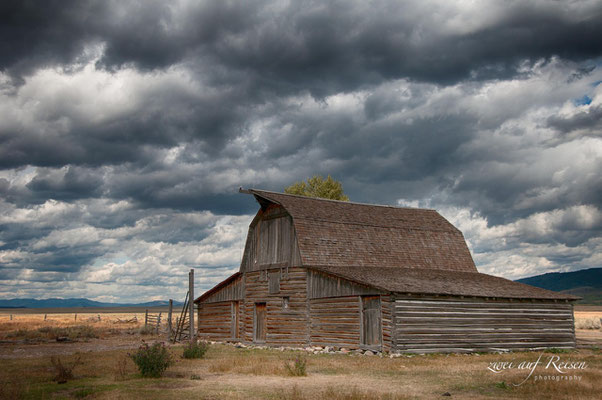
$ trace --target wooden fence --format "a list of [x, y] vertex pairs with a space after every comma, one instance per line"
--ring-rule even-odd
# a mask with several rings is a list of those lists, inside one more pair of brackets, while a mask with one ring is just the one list
[[150, 328], [152, 329], [158, 334], [161, 326], [161, 322], [162, 314], [160, 311], [158, 314], [148, 314], [148, 308], [145, 312], [145, 327], [146, 329]]

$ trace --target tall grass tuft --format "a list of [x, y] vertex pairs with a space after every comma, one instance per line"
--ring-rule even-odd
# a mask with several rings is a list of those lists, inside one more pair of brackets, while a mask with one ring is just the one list
[[128, 365], [128, 357], [124, 355], [120, 355], [122, 356], [119, 356], [116, 362], [115, 374], [114, 376], [115, 380], [123, 380], [127, 378], [128, 372], [127, 363]]
[[305, 357], [298, 356], [293, 360], [285, 362], [285, 368], [290, 376], [307, 376], [306, 365], [307, 367], [307, 361]]
[[52, 356], [50, 360], [53, 367], [56, 373], [54, 380], [59, 384], [66, 383], [68, 380], [73, 379], [73, 371], [75, 367], [81, 363], [81, 355], [70, 365], [64, 364], [58, 356]]

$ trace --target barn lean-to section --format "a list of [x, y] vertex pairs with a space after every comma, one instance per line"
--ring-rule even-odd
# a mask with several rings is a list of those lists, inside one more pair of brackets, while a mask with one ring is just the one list
[[573, 312], [571, 304], [523, 301], [513, 301], [502, 299], [496, 301], [467, 298], [461, 299], [451, 297], [446, 299], [423, 297], [418, 298], [404, 297], [395, 299], [394, 305], [396, 340], [392, 347], [397, 352], [450, 352], [506, 350], [552, 347], [575, 347], [572, 316]]
[[478, 273], [461, 232], [433, 210], [378, 206], [309, 198], [249, 189], [261, 207], [250, 225], [240, 270], [197, 299], [200, 337], [213, 340], [296, 347], [317, 346], [399, 352], [429, 352], [484, 351], [554, 347], [574, 347], [573, 297]]

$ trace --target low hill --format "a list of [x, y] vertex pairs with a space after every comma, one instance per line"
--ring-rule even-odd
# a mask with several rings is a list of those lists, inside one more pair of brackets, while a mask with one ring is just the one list
[[582, 304], [602, 305], [602, 268], [593, 268], [571, 272], [566, 272], [550, 273], [517, 280], [519, 282], [546, 289], [579, 296], [584, 298], [577, 303]]
[[[141, 303], [119, 303], [99, 302], [83, 298], [76, 298], [62, 299], [58, 298], [42, 299], [36, 299], [26, 298], [24, 299], [16, 299], [0, 300], [0, 308], [67, 308], [108, 307], [153, 307], [168, 306], [168, 301], [156, 301]], [[179, 306], [183, 304], [180, 302], [174, 302], [174, 306]]]

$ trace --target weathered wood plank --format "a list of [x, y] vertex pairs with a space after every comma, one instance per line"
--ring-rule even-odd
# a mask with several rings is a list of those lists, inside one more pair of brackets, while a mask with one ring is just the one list
[[572, 304], [517, 302], [511, 302], [506, 300], [492, 301], [481, 299], [427, 299], [395, 298], [393, 310], [394, 330], [395, 334], [392, 349], [396, 351], [413, 352], [442, 351], [506, 349], [528, 349], [536, 347], [561, 347], [574, 345], [573, 320]]
[[355, 295], [377, 295], [383, 292], [382, 291], [368, 286], [356, 284], [347, 280], [316, 271], [310, 270], [309, 272], [311, 276], [310, 282], [309, 299], [336, 297]]

